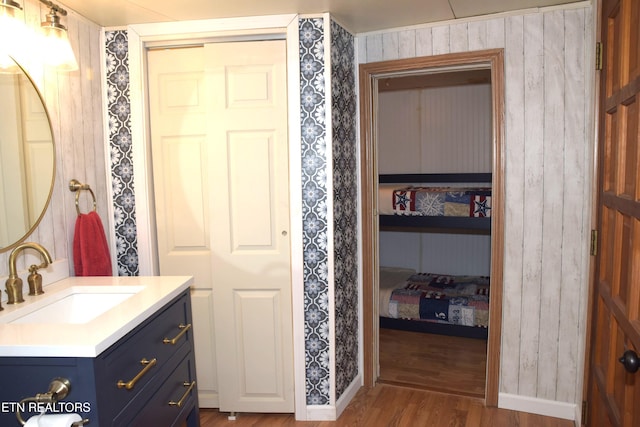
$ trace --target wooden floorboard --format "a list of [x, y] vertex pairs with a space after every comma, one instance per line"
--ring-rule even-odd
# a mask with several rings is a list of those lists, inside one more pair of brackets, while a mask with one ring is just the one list
[[423, 389], [473, 397], [483, 398], [486, 384], [486, 364], [487, 344], [485, 340], [388, 329], [381, 328], [379, 356], [380, 370], [379, 382], [395, 385], [405, 385]]
[[417, 389], [380, 384], [373, 388], [361, 388], [337, 421], [296, 421], [293, 414], [238, 414], [235, 421], [228, 420], [228, 413], [222, 413], [215, 409], [200, 409], [201, 427], [227, 426], [232, 427], [285, 427], [292, 426], [323, 427], [352, 426], [381, 427], [446, 427], [573, 427], [572, 421], [501, 409], [484, 407], [482, 399], [450, 395]]
[[200, 409], [201, 427], [227, 426], [232, 427], [282, 427], [295, 426], [318, 427], [348, 426], [385, 427], [560, 427], [574, 427], [573, 421], [554, 418], [502, 409], [484, 407], [484, 397], [486, 361], [486, 340], [442, 336], [412, 332], [380, 329], [380, 347], [381, 381], [375, 388], [361, 388], [337, 421], [296, 421], [293, 414], [237, 414], [234, 421], [228, 420], [229, 413], [222, 413], [215, 409]]

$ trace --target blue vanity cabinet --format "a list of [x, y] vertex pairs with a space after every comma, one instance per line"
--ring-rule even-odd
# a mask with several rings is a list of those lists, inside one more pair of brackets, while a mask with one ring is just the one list
[[[0, 401], [14, 402], [26, 397], [45, 392], [51, 379], [59, 376], [68, 378], [71, 383], [71, 392], [64, 403], [89, 410], [65, 411], [79, 413], [90, 420], [90, 426], [180, 426], [186, 423], [188, 427], [199, 427], [199, 417], [193, 336], [191, 325], [191, 306], [189, 289], [167, 304], [98, 356], [93, 358], [0, 358]], [[14, 414], [8, 414], [0, 411], [0, 426], [18, 425]], [[15, 391], [5, 385], [17, 382], [27, 386]]]

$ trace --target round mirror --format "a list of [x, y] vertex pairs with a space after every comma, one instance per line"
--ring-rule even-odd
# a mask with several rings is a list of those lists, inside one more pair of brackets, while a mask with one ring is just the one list
[[50, 119], [42, 97], [32, 80], [22, 67], [18, 65], [0, 69], [0, 252], [11, 249], [27, 237], [35, 229], [45, 212], [51, 196], [55, 173], [55, 152]]

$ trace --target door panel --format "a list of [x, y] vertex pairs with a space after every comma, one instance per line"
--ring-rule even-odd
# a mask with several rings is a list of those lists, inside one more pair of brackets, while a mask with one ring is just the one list
[[272, 191], [271, 186], [270, 165], [273, 161], [272, 157], [275, 135], [271, 132], [255, 131], [251, 132], [233, 132], [228, 135], [229, 171], [228, 179], [230, 184], [229, 192], [230, 216], [233, 220], [231, 234], [231, 251], [243, 251], [277, 249], [272, 247], [278, 241], [274, 239], [276, 230], [274, 220], [278, 218], [272, 213]]
[[293, 412], [293, 358], [289, 229], [287, 112], [285, 41], [274, 41], [206, 44], [202, 47], [150, 51], [148, 55], [151, 128], [159, 256], [161, 274], [191, 274], [195, 279], [192, 293], [200, 406], [235, 412]]
[[191, 294], [192, 302], [199, 403], [201, 407], [219, 407], [213, 319], [213, 296], [211, 263], [209, 169], [210, 148], [205, 117], [208, 109], [205, 95], [206, 83], [204, 71], [204, 48], [150, 50], [147, 56], [148, 70], [150, 125], [159, 267], [161, 275], [191, 275], [195, 277]]
[[[281, 351], [283, 338], [281, 332], [282, 326], [278, 320], [282, 305], [281, 293], [273, 290], [238, 290], [233, 293], [235, 320], [235, 334], [240, 338], [236, 341], [239, 364], [242, 368], [238, 380], [241, 388], [239, 392], [240, 396], [261, 396], [275, 398], [282, 398], [284, 384], [280, 374], [283, 370], [280, 364], [282, 359]], [[264, 319], [277, 319], [273, 322], [265, 322]]]
[[209, 150], [207, 140], [206, 114], [207, 106], [200, 94], [205, 85], [204, 64], [201, 47], [191, 49], [153, 50], [148, 53], [149, 79], [149, 105], [151, 121], [151, 148], [152, 152], [160, 274], [189, 274], [194, 276], [196, 288], [211, 289], [211, 271], [208, 264], [211, 257], [210, 236], [209, 194], [207, 188]]
[[212, 203], [212, 218], [215, 326], [221, 410], [243, 412], [293, 412], [293, 359], [289, 230], [287, 113], [286, 96], [286, 48], [284, 40], [273, 41], [212, 44], [206, 46], [206, 70], [212, 85], [211, 93], [222, 94], [213, 98], [210, 134], [215, 142], [210, 166], [216, 185], [215, 201], [228, 200], [228, 204]]
[[640, 185], [638, 135], [640, 116], [637, 99], [640, 91], [640, 75], [638, 61], [640, 2], [633, 0], [604, 0], [602, 11], [602, 39], [604, 51], [604, 64], [601, 80], [599, 156], [598, 226], [600, 237], [600, 247], [597, 255], [592, 319], [593, 329], [588, 397], [588, 424], [594, 426], [640, 426], [640, 375], [625, 368], [620, 359], [626, 351], [640, 352]]

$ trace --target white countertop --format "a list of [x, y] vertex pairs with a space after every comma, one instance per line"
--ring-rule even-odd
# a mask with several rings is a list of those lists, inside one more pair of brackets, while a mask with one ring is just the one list
[[[189, 276], [147, 276], [145, 277], [70, 277], [47, 286], [44, 294], [37, 296], [27, 296], [28, 286], [24, 285], [24, 303], [8, 305], [4, 304], [4, 310], [0, 312], [0, 357], [95, 357], [112, 345], [164, 305], [180, 294], [192, 284], [193, 278]], [[43, 306], [57, 295], [69, 294], [74, 287], [93, 287], [91, 286], [139, 287], [143, 288], [117, 305], [85, 323], [65, 323], [56, 320], [55, 315], [50, 321], [43, 323], [9, 323]]]

